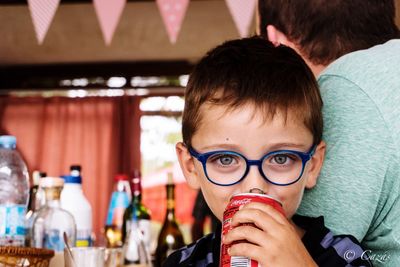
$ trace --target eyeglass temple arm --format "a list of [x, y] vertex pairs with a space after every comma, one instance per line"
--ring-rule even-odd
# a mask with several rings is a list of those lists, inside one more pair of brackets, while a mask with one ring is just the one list
[[190, 146], [185, 145], [188, 149], [190, 154], [197, 159], [199, 159], [200, 155], [200, 153], [195, 150]]

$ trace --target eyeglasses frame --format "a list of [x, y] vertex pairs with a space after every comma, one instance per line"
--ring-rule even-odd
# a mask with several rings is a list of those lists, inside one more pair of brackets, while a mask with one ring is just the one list
[[[254, 165], [258, 167], [260, 173], [265, 180], [272, 184], [279, 186], [287, 186], [295, 183], [300, 180], [304, 172], [305, 167], [307, 162], [312, 158], [315, 152], [317, 146], [315, 143], [308, 152], [303, 152], [292, 150], [278, 150], [269, 152], [263, 156], [258, 160], [250, 160], [240, 153], [234, 151], [226, 150], [219, 150], [202, 153], [197, 152], [193, 147], [189, 146], [188, 148], [190, 155], [197, 159], [202, 163], [203, 169], [207, 179], [212, 183], [219, 186], [231, 186], [241, 182], [247, 175], [249, 171], [251, 166]], [[297, 155], [301, 158], [302, 162], [302, 169], [300, 174], [298, 178], [293, 181], [289, 183], [283, 184], [277, 183], [269, 180], [262, 169], [262, 164], [265, 158], [275, 154], [281, 154], [283, 153], [292, 153]], [[219, 153], [229, 154], [242, 157], [246, 163], [246, 169], [242, 177], [237, 181], [233, 183], [228, 184], [224, 184], [218, 183], [209, 178], [207, 171], [206, 164], [209, 157]]]

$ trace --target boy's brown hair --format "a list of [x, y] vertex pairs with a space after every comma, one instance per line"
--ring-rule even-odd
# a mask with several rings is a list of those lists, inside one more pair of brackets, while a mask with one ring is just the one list
[[399, 37], [399, 31], [395, 23], [395, 5], [394, 0], [297, 0], [293, 1], [289, 0], [259, 0], [259, 7], [258, 7], [260, 23], [259, 24], [261, 36], [266, 37], [266, 27], [271, 24], [287, 36], [289, 40], [297, 45], [301, 51], [312, 63], [326, 65], [343, 55], [355, 51], [369, 48], [376, 45], [384, 43], [389, 40]]
[[283, 46], [275, 47], [267, 40], [256, 37], [228, 41], [208, 52], [195, 67], [190, 76], [185, 95], [185, 103], [182, 126], [183, 141], [187, 146], [191, 146], [191, 139], [196, 132], [201, 122], [201, 107], [208, 103], [214, 105], [225, 105], [227, 110], [248, 104], [253, 104], [258, 111], [262, 111], [265, 119], [271, 119], [279, 110], [287, 119], [287, 112], [296, 115], [296, 118], [303, 120], [305, 125], [313, 135], [314, 144], [319, 144], [321, 140], [323, 127], [322, 116], [322, 102], [317, 83], [311, 71], [301, 57], [293, 49]]

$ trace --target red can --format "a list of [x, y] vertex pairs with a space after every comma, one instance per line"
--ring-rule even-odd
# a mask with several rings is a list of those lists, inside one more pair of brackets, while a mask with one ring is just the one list
[[[232, 229], [231, 222], [233, 215], [238, 211], [240, 207], [248, 203], [253, 202], [258, 202], [266, 204], [271, 206], [277, 210], [284, 215], [284, 212], [281, 203], [275, 199], [269, 196], [264, 194], [250, 193], [244, 193], [235, 195], [231, 198], [229, 203], [226, 208], [223, 215], [222, 230], [222, 237], [228, 233]], [[231, 257], [227, 251], [230, 246], [226, 245], [221, 242], [220, 261], [220, 267], [232, 267], [236, 266], [245, 267], [260, 267], [257, 261], [244, 257], [237, 256]]]

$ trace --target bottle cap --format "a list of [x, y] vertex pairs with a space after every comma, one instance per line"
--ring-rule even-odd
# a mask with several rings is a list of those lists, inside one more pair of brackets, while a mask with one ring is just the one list
[[32, 177], [33, 184], [34, 186], [39, 185], [40, 177], [41, 179], [40, 172], [36, 170], [34, 172], [33, 170]]
[[67, 184], [82, 184], [82, 180], [81, 176], [65, 175], [61, 176], [62, 179], [64, 179], [64, 183]]
[[116, 174], [114, 178], [114, 181], [129, 181], [129, 179], [128, 175], [124, 174]]
[[131, 180], [131, 185], [132, 193], [135, 197], [136, 196], [140, 195], [142, 190], [141, 181], [141, 172], [139, 170], [135, 169], [132, 173], [133, 173], [133, 178]]
[[79, 175], [80, 177], [81, 171], [81, 166], [79, 165], [71, 165], [70, 168], [70, 175], [78, 177]]
[[172, 185], [170, 184], [174, 184], [173, 177], [173, 173], [172, 172], [168, 172], [167, 176], [168, 174], [168, 177], [167, 184]]
[[80, 172], [81, 170], [81, 166], [79, 165], [71, 165], [70, 167], [70, 171], [71, 171], [75, 170]]
[[2, 135], [4, 136], [0, 136], [0, 146], [1, 148], [14, 149], [16, 148], [16, 138], [15, 136], [7, 135]]
[[132, 173], [132, 177], [135, 178], [140, 178], [141, 177], [141, 173], [140, 170], [136, 169], [134, 169]]
[[62, 178], [58, 177], [45, 177], [41, 179], [40, 180], [40, 187], [44, 188], [53, 187], [63, 187], [64, 183], [64, 180]]

